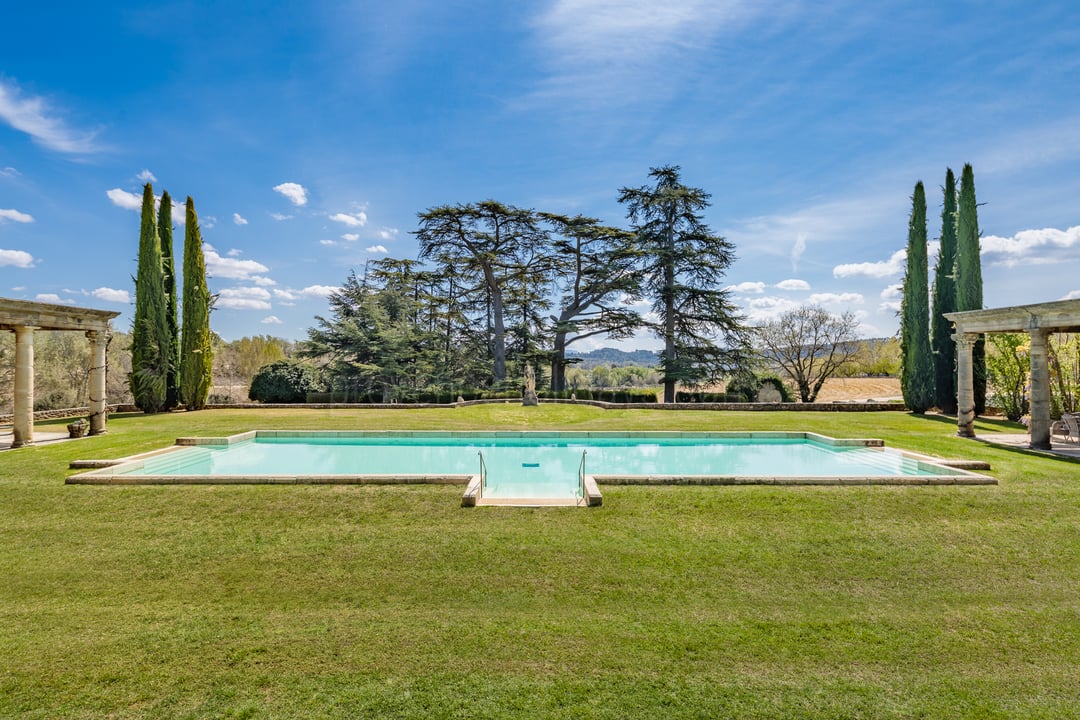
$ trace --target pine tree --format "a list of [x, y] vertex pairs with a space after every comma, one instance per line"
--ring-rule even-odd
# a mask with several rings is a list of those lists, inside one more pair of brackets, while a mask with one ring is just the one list
[[923, 183], [919, 181], [915, 185], [912, 201], [912, 210], [909, 222], [907, 253], [907, 268], [903, 285], [901, 329], [901, 387], [905, 403], [910, 410], [918, 414], [924, 413], [933, 403], [933, 365], [930, 351], [929, 318], [926, 201]]
[[136, 305], [132, 331], [132, 369], [129, 379], [135, 405], [147, 414], [164, 410], [167, 381], [169, 342], [166, 303], [160, 243], [156, 227], [153, 190], [151, 184], [146, 183], [143, 194], [138, 263], [136, 282]]
[[177, 290], [173, 247], [172, 216], [172, 201], [168, 192], [164, 190], [159, 206], [157, 227], [161, 245], [162, 266], [166, 304], [166, 315], [170, 345], [167, 353], [168, 365], [166, 388], [165, 409], [174, 409], [179, 403], [179, 333], [177, 307]]
[[931, 344], [934, 362], [935, 404], [945, 414], [954, 415], [957, 409], [956, 364], [956, 344], [952, 337], [953, 331], [951, 322], [943, 316], [956, 310], [956, 289], [954, 277], [957, 239], [956, 232], [957, 196], [955, 176], [950, 167], [945, 178], [940, 244], [933, 288], [933, 309], [931, 321]]
[[[966, 164], [962, 170], [957, 216], [957, 240], [955, 274], [957, 311], [983, 309], [983, 295], [977, 207], [972, 165]], [[980, 336], [973, 349], [972, 357], [975, 415], [985, 414], [986, 400], [986, 370], [984, 337]]]
[[663, 375], [664, 403], [675, 402], [675, 386], [680, 383], [693, 385], [711, 382], [745, 364], [749, 340], [743, 320], [727, 289], [723, 288], [723, 276], [735, 259], [734, 246], [724, 238], [713, 234], [700, 214], [709, 204], [709, 194], [702, 189], [687, 187], [681, 182], [678, 165], [650, 169], [649, 176], [656, 184], [620, 189], [619, 202], [626, 204], [639, 247], [643, 254], [641, 278], [644, 294], [651, 299], [657, 320], [651, 324], [653, 332], [665, 342], [660, 364]]
[[186, 203], [185, 238], [183, 260], [183, 286], [181, 356], [179, 380], [180, 398], [187, 410], [198, 410], [205, 407], [211, 384], [213, 355], [209, 322], [212, 298], [207, 287], [205, 267], [201, 236], [192, 198], [188, 196]]

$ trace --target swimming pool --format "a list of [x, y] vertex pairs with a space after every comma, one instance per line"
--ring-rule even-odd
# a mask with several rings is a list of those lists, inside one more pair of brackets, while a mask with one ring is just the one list
[[69, 483], [386, 483], [437, 482], [469, 484], [465, 503], [559, 499], [569, 504], [599, 504], [599, 484], [981, 484], [995, 480], [883, 447], [880, 440], [839, 440], [811, 433], [782, 433], [446, 432], [332, 432], [254, 431], [224, 438], [190, 438], [178, 440], [178, 447], [131, 458], [114, 466], [70, 477]]

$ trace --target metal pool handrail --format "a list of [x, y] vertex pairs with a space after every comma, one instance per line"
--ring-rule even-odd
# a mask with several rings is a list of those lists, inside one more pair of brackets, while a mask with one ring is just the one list
[[478, 454], [480, 462], [480, 482], [477, 497], [479, 498], [483, 496], [483, 492], [487, 479], [487, 470], [486, 465], [482, 451], [479, 451]]
[[580, 496], [583, 500], [586, 497], [585, 486], [585, 464], [587, 451], [583, 450], [578, 472], [578, 476]]

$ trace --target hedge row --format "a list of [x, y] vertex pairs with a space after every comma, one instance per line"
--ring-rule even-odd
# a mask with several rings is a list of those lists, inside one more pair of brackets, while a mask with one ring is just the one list
[[[581, 389], [574, 391], [553, 392], [545, 390], [537, 391], [537, 397], [545, 399], [570, 399], [573, 394], [580, 400], [593, 400], [617, 403], [657, 403], [656, 392], [645, 390], [602, 390]], [[517, 390], [495, 391], [467, 390], [454, 391], [422, 392], [399, 398], [395, 401], [404, 404], [448, 404], [456, 402], [459, 398], [466, 401], [481, 399], [521, 399], [521, 392]], [[384, 401], [381, 391], [355, 392], [340, 392], [307, 392], [305, 401], [310, 404], [343, 403], [380, 404]]]

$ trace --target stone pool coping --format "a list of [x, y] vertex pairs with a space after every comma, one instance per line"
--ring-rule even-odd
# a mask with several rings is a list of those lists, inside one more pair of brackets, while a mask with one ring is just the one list
[[905, 486], [954, 485], [997, 485], [997, 479], [970, 471], [990, 469], [985, 462], [941, 459], [897, 449], [890, 449], [918, 463], [921, 469], [942, 469], [939, 474], [912, 476], [871, 475], [842, 477], [820, 476], [660, 475], [637, 476], [590, 473], [584, 477], [584, 497], [571, 499], [527, 498], [486, 498], [482, 497], [480, 475], [471, 474], [391, 474], [319, 475], [290, 474], [205, 476], [201, 475], [133, 475], [128, 472], [143, 466], [146, 460], [190, 447], [207, 446], [227, 446], [260, 438], [303, 438], [307, 437], [372, 438], [428, 437], [439, 438], [522, 438], [543, 436], [557, 439], [624, 438], [659, 439], [785, 439], [806, 440], [836, 447], [863, 447], [884, 449], [884, 441], [877, 439], [834, 438], [811, 432], [759, 431], [710, 432], [706, 431], [399, 431], [321, 431], [254, 430], [225, 437], [180, 437], [173, 446], [114, 460], [74, 460], [70, 468], [91, 470], [67, 477], [66, 484], [121, 485], [242, 484], [353, 484], [376, 485], [399, 484], [465, 484], [462, 506], [491, 505], [546, 506], [598, 506], [603, 503], [599, 485], [686, 485], [851, 486], [886, 485]]

